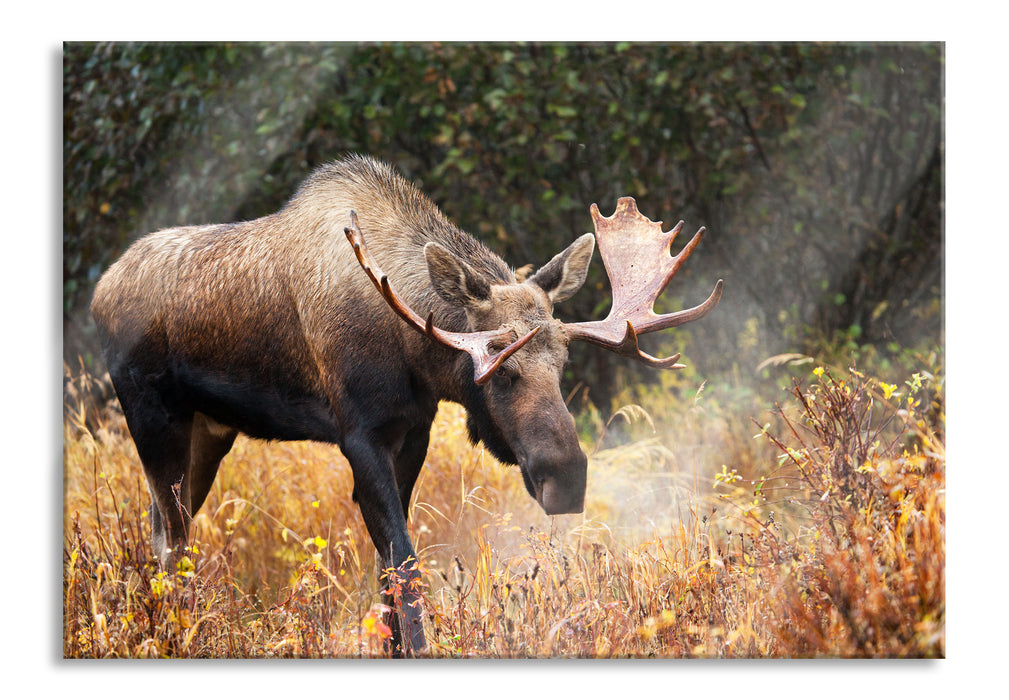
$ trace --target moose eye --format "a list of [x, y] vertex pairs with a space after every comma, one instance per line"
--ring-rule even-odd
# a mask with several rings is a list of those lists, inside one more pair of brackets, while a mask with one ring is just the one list
[[510, 386], [513, 380], [513, 373], [504, 367], [502, 366], [496, 370], [493, 376], [493, 382], [496, 387], [501, 388], [506, 388]]

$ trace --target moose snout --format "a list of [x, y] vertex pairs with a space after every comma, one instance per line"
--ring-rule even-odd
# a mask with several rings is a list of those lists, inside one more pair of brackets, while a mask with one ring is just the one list
[[580, 488], [573, 488], [554, 479], [547, 479], [542, 484], [538, 494], [537, 500], [547, 515], [554, 515], [580, 513], [584, 511], [584, 500], [585, 490], [584, 485]]
[[536, 499], [547, 515], [579, 513], [583, 512], [586, 486], [587, 461], [584, 454], [579, 454], [577, 458], [573, 459], [560, 470], [555, 462], [552, 468], [537, 470], [541, 476], [534, 478]]

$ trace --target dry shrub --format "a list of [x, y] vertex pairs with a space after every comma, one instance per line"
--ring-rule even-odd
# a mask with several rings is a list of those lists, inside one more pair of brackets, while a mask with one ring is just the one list
[[[780, 468], [770, 478], [783, 485], [772, 489], [780, 499], [779, 522], [764, 504], [765, 521], [757, 516], [759, 495], [744, 512], [753, 554], [776, 597], [773, 625], [788, 655], [822, 655], [852, 657], [943, 657], [945, 650], [945, 449], [932, 420], [942, 424], [942, 384], [930, 375], [914, 374], [903, 391], [850, 369], [848, 380], [836, 379], [829, 370], [815, 369], [816, 381], [808, 388], [794, 384], [797, 417], [778, 409], [788, 435], [778, 437], [765, 428], [762, 433], [781, 451]], [[769, 481], [764, 479], [755, 491], [764, 491]]]
[[[467, 442], [463, 409], [442, 405], [433, 429], [431, 448], [411, 505], [410, 522], [422, 574], [432, 657], [628, 657], [943, 656], [945, 643], [944, 570], [945, 485], [941, 380], [918, 374], [900, 389], [851, 371], [846, 381], [817, 370], [808, 388], [796, 383], [790, 399], [756, 435], [718, 434], [740, 420], [696, 390], [687, 394], [675, 435], [665, 434], [657, 411], [625, 407], [586, 444], [590, 473], [585, 514], [548, 518], [526, 494], [518, 474]], [[332, 657], [385, 656], [389, 632], [378, 594], [398, 581], [379, 580], [371, 543], [351, 494], [351, 471], [337, 448], [311, 443], [268, 443], [240, 438], [224, 462], [207, 502], [194, 521], [193, 545], [177, 572], [161, 572], [150, 552], [146, 489], [138, 459], [120, 413], [69, 412], [65, 422], [64, 655], [68, 657]], [[616, 418], [645, 428], [645, 437], [614, 445]], [[754, 461], [712, 469], [721, 445]], [[745, 447], [744, 439], [773, 449]]]

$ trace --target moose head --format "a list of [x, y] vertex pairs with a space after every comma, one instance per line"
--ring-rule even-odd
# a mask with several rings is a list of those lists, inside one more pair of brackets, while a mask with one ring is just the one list
[[[548, 515], [583, 511], [587, 460], [577, 441], [573, 420], [567, 411], [560, 390], [561, 375], [571, 341], [587, 341], [655, 368], [680, 369], [679, 355], [659, 359], [639, 350], [638, 335], [675, 327], [703, 317], [718, 304], [722, 291], [722, 279], [702, 304], [676, 313], [656, 314], [653, 305], [678, 270], [696, 248], [704, 234], [703, 226], [677, 255], [670, 253], [673, 242], [683, 225], [682, 221], [669, 231], [640, 214], [632, 197], [619, 198], [614, 215], [604, 218], [595, 204], [590, 208], [596, 234], [584, 234], [523, 282], [505, 283], [485, 277], [436, 242], [427, 242], [424, 251], [432, 286], [442, 300], [465, 311], [467, 331], [448, 331], [435, 325], [433, 311], [423, 319], [397, 293], [368, 250], [356, 213], [351, 211], [351, 225], [344, 229], [362, 268], [390, 307], [414, 329], [440, 344], [467, 353], [472, 360], [473, 386], [467, 405], [471, 438], [480, 440], [502, 461], [519, 464], [526, 488]], [[571, 297], [584, 283], [596, 240], [612, 287], [612, 306], [605, 320], [565, 323], [553, 318], [553, 305]]]

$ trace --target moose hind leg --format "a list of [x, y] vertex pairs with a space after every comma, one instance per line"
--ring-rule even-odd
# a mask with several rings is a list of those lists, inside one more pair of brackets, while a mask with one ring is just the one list
[[190, 481], [186, 478], [190, 457], [190, 429], [188, 423], [165, 425], [157, 435], [146, 429], [140, 438], [134, 437], [143, 464], [152, 500], [151, 511], [152, 546], [163, 567], [169, 571], [188, 541], [188, 531], [192, 516]]
[[193, 413], [170, 403], [155, 387], [138, 384], [132, 377], [113, 377], [128, 425], [144, 469], [152, 502], [150, 512], [153, 550], [164, 568], [170, 569], [178, 553], [178, 549], [185, 546], [191, 517], [190, 480], [186, 478], [189, 468]]
[[237, 436], [237, 430], [221, 424], [200, 413], [196, 413], [193, 420], [190, 463], [189, 471], [190, 515], [194, 516], [202, 506], [213, 484], [221, 461], [231, 449]]

